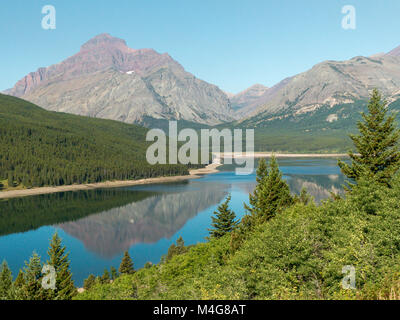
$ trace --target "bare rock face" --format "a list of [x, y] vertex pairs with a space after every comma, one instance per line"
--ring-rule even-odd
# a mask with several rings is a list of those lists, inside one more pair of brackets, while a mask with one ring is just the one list
[[82, 46], [80, 52], [58, 64], [32, 72], [23, 78], [11, 89], [6, 93], [25, 99], [50, 110], [122, 121], [130, 123], [136, 122], [140, 123], [143, 116], [148, 116], [160, 119], [180, 119], [209, 124], [215, 124], [233, 119], [233, 114], [228, 97], [217, 87], [200, 80], [184, 70], [182, 66], [167, 54], [160, 54], [151, 49], [141, 49], [137, 50], [129, 48], [124, 40], [113, 37], [107, 34], [101, 34], [90, 40]]

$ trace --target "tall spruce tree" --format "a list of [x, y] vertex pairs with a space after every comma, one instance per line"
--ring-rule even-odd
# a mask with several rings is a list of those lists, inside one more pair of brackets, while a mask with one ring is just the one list
[[68, 259], [69, 254], [66, 252], [66, 248], [62, 245], [61, 240], [57, 232], [53, 236], [48, 251], [49, 261], [48, 259], [47, 264], [54, 267], [56, 274], [56, 290], [49, 289], [48, 292], [51, 299], [60, 300], [69, 300], [75, 295], [76, 291], [70, 270], [70, 262]]
[[19, 270], [19, 272], [16, 279], [14, 283], [14, 286], [18, 288], [23, 288], [25, 284], [25, 278], [24, 274], [22, 270]]
[[119, 273], [122, 274], [133, 274], [135, 271], [133, 262], [128, 252], [129, 251], [125, 251], [119, 269]]
[[283, 180], [281, 171], [279, 169], [278, 163], [274, 155], [270, 159], [268, 167], [265, 159], [261, 159], [257, 170], [257, 185], [253, 193], [249, 195], [249, 205], [245, 204], [245, 208], [250, 214], [252, 218], [259, 222], [264, 222], [270, 219], [285, 208], [293, 204], [294, 203], [294, 199], [291, 194], [288, 184]]
[[359, 121], [357, 125], [360, 133], [359, 135], [350, 135], [351, 138], [357, 150], [357, 154], [350, 151], [349, 154], [351, 161], [350, 165], [340, 160], [338, 164], [341, 170], [346, 177], [353, 180], [348, 182], [349, 186], [348, 190], [351, 190], [354, 185], [358, 182], [360, 178], [371, 179], [386, 186], [390, 186], [392, 178], [398, 170], [400, 165], [400, 153], [398, 150], [398, 143], [400, 135], [400, 131], [395, 127], [395, 114], [386, 115], [388, 111], [386, 101], [383, 101], [381, 95], [378, 90], [374, 89], [368, 104], [368, 114], [362, 113], [363, 121]]
[[12, 273], [6, 261], [3, 261], [3, 262], [0, 268], [0, 300], [5, 299], [3, 300], [11, 299], [11, 292], [12, 282], [13, 280]]
[[102, 276], [101, 277], [101, 281], [104, 285], [104, 283], [109, 283], [110, 281], [110, 274], [107, 268], [105, 268]]
[[236, 219], [236, 215], [229, 207], [229, 203], [232, 197], [229, 195], [224, 203], [222, 203], [214, 213], [215, 217], [212, 217], [212, 229], [209, 229], [210, 237], [213, 238], [219, 238], [232, 231], [237, 227], [238, 223]]
[[117, 269], [113, 266], [112, 265], [110, 269], [111, 279], [114, 280], [119, 277]]
[[84, 280], [84, 284], [83, 287], [85, 290], [89, 290], [90, 289], [95, 285], [96, 281], [96, 277], [92, 274], [90, 274], [87, 279]]
[[24, 278], [23, 287], [21, 291], [21, 298], [25, 300], [46, 300], [48, 297], [45, 292], [43, 288], [41, 283], [42, 277], [42, 265], [40, 256], [34, 251], [28, 262], [25, 262], [24, 273], [23, 271]]

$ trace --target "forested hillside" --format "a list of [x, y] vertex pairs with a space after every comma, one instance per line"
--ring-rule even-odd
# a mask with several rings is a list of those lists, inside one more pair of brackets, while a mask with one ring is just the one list
[[146, 149], [149, 144], [145, 141], [146, 129], [133, 125], [126, 124], [115, 121], [98, 119], [47, 111], [26, 101], [13, 97], [0, 94], [0, 183], [3, 188], [22, 187], [36, 187], [65, 185], [77, 183], [91, 183], [110, 180], [138, 179], [159, 176], [182, 175], [188, 174], [187, 166], [177, 165], [161, 165], [149, 166], [145, 158]]

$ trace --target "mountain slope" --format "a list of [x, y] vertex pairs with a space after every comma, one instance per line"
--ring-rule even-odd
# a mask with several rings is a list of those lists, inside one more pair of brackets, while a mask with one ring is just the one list
[[115, 121], [82, 117], [68, 114], [47, 111], [28, 102], [14, 97], [0, 94], [0, 182], [16, 185], [21, 184], [25, 187], [40, 187], [46, 185], [60, 185], [95, 182], [120, 179], [125, 180], [167, 175], [188, 174], [187, 167], [179, 165], [149, 166], [145, 157], [146, 150], [149, 145], [145, 140], [147, 129]]
[[267, 92], [269, 88], [264, 86], [260, 84], [256, 84], [245, 90], [237, 94], [230, 97], [231, 104], [233, 109], [238, 117], [242, 117], [250, 112], [254, 111], [254, 107], [254, 102], [258, 101], [259, 98]]
[[228, 97], [217, 87], [198, 79], [184, 70], [182, 66], [167, 54], [160, 54], [151, 49], [141, 49], [137, 50], [129, 48], [124, 41], [106, 34], [101, 34], [90, 40], [82, 46], [80, 52], [58, 64], [32, 72], [19, 81], [13, 88], [7, 91], [8, 94], [23, 98], [51, 110], [122, 121], [129, 123], [141, 123], [144, 116], [149, 116], [159, 119], [169, 119], [186, 120], [200, 123], [213, 124], [232, 120], [230, 103]]
[[378, 88], [390, 103], [400, 98], [400, 58], [392, 55], [386, 55], [375, 58], [357, 57], [347, 61], [326, 61], [317, 65], [305, 72], [285, 80], [269, 90], [255, 102], [260, 106], [252, 115], [242, 121], [245, 126], [268, 127], [273, 126], [273, 122], [278, 122], [280, 127], [289, 128], [295, 126], [304, 130], [311, 129], [305, 124], [318, 119], [320, 129], [335, 126], [339, 126], [356, 116], [368, 99], [370, 93], [373, 88]]

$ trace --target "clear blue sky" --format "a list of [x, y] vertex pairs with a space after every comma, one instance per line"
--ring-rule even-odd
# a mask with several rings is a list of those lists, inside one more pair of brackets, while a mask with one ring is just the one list
[[[95, 35], [106, 32], [126, 40], [131, 48], [152, 48], [162, 53], [167, 52], [190, 72], [204, 80], [217, 85], [224, 90], [236, 93], [256, 83], [272, 86], [284, 78], [304, 71], [324, 60], [343, 60], [359, 55], [367, 56], [379, 52], [388, 51], [400, 45], [400, 0], [201, 0], [45, 0], [3, 0], [0, 9], [0, 34], [1, 38], [0, 63], [0, 90], [12, 87], [17, 80], [40, 67], [57, 63], [78, 52], [81, 45]], [[357, 11], [357, 30], [343, 30], [341, 26], [342, 15], [341, 8], [347, 4], [354, 5]], [[48, 4], [55, 6], [57, 13], [57, 30], [45, 30], [41, 29], [42, 7]]]

